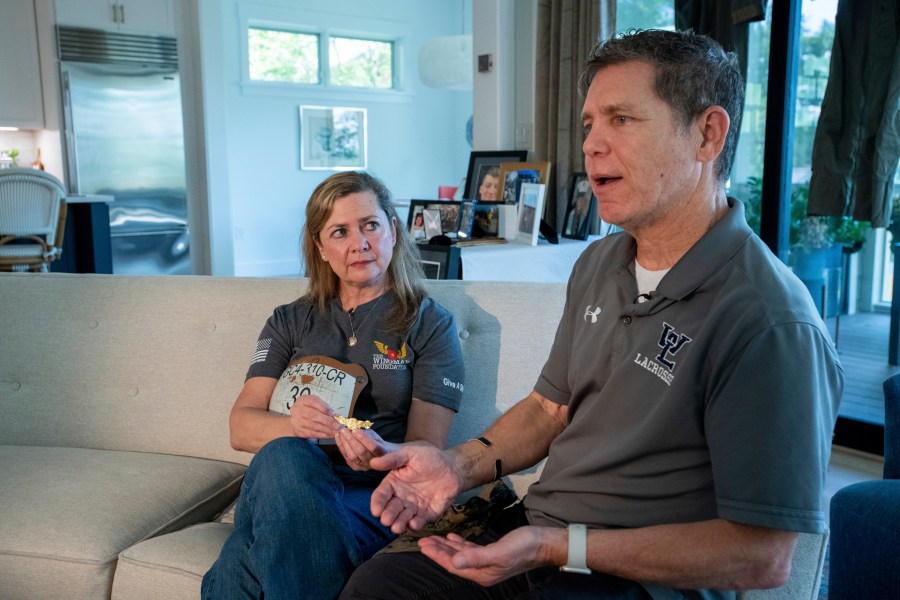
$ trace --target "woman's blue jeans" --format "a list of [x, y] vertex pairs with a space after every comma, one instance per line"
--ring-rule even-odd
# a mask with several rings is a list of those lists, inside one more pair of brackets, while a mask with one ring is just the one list
[[356, 472], [345, 466], [335, 466], [320, 448], [304, 439], [287, 437], [274, 440], [263, 447], [252, 460], [244, 478], [236, 507], [234, 528], [217, 560], [202, 580], [202, 599], [264, 598], [268, 600], [305, 598], [319, 600], [336, 598], [354, 569], [390, 541], [393, 536], [370, 513], [370, 497], [382, 474]]

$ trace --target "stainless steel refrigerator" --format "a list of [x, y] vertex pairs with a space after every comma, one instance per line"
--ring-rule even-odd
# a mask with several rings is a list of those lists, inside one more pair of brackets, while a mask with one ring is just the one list
[[117, 274], [190, 274], [189, 229], [186, 195], [182, 108], [175, 38], [111, 33], [86, 29], [58, 27], [58, 35], [64, 114], [67, 177], [70, 193], [111, 195], [115, 200], [109, 205], [113, 271]]

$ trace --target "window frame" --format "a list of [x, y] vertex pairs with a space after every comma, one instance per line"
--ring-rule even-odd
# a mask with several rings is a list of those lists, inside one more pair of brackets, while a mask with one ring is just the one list
[[[358, 17], [282, 8], [242, 5], [239, 9], [241, 68], [239, 83], [243, 93], [251, 95], [326, 96], [333, 100], [360, 101], [364, 96], [367, 101], [411, 101], [409, 92], [405, 89], [404, 62], [404, 48], [410, 36], [411, 26], [406, 22]], [[269, 81], [250, 79], [249, 32], [250, 28], [263, 29], [318, 36], [319, 68], [319, 83], [315, 84], [284, 81]], [[387, 43], [392, 45], [391, 69], [392, 88], [362, 87], [335, 84], [331, 82], [330, 53], [330, 41], [332, 37]], [[338, 20], [342, 23], [341, 28], [331, 28], [328, 24]]]
[[[318, 87], [322, 85], [323, 81], [322, 40], [322, 36], [320, 32], [312, 31], [299, 28], [275, 27], [268, 25], [250, 23], [242, 29], [243, 40], [246, 48], [244, 52], [243, 60], [246, 64], [245, 74], [246, 82], [257, 84], [268, 84]], [[251, 29], [270, 31], [300, 35], [307, 35], [316, 38], [316, 42], [318, 65], [316, 70], [318, 82], [312, 83], [278, 80], [273, 80], [253, 79], [250, 73], [250, 52], [249, 33]]]
[[[327, 50], [328, 54], [327, 66], [329, 74], [327, 82], [327, 86], [340, 89], [350, 89], [370, 91], [388, 91], [397, 90], [399, 86], [397, 52], [397, 43], [395, 39], [370, 36], [364, 36], [356, 34], [350, 35], [344, 35], [336, 33], [330, 33], [324, 41], [324, 46]], [[330, 52], [331, 48], [330, 44], [332, 39], [353, 40], [357, 41], [382, 43], [389, 44], [391, 48], [391, 86], [388, 88], [357, 86], [353, 86], [344, 84], [335, 84], [331, 77], [331, 59]]]

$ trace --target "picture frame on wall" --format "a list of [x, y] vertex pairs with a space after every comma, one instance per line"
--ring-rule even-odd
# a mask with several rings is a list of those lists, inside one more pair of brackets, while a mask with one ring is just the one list
[[499, 202], [499, 165], [503, 162], [524, 162], [527, 155], [527, 150], [500, 150], [496, 151], [474, 151], [470, 153], [470, 158], [466, 177], [465, 190], [463, 198], [470, 200], [477, 200], [481, 202]]
[[544, 197], [546, 188], [545, 184], [531, 183], [522, 183], [520, 191], [518, 209], [517, 241], [535, 246], [538, 242], [540, 223], [542, 216]]
[[549, 161], [534, 161], [532, 162], [504, 162], [499, 164], [500, 186], [501, 188], [499, 201], [508, 204], [517, 204], [520, 181], [519, 172], [531, 170], [537, 172], [539, 177], [538, 183], [547, 184], [550, 176], [551, 164]]
[[354, 170], [367, 168], [367, 108], [311, 106], [300, 106], [300, 140], [301, 170]]
[[593, 194], [588, 177], [586, 172], [574, 172], [571, 178], [569, 189], [569, 193], [562, 234], [563, 238], [582, 240], [587, 239], [590, 220], [596, 209], [596, 199]]
[[411, 200], [407, 220], [407, 228], [415, 240], [419, 242], [429, 240], [436, 235], [445, 235], [450, 238], [456, 238], [458, 234], [461, 211], [464, 203], [460, 201], [434, 200]]

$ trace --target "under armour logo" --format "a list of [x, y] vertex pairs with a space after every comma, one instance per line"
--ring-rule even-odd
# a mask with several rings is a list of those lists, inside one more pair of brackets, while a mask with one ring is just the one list
[[601, 312], [601, 308], [598, 306], [595, 311], [591, 312], [591, 305], [587, 305], [583, 320], [586, 321], [590, 315], [591, 323], [596, 323], [598, 318], [599, 313]]
[[672, 326], [664, 322], [662, 333], [658, 344], [662, 349], [656, 359], [671, 372], [674, 368], [675, 364], [674, 360], [668, 358], [669, 354], [674, 356], [686, 343], [692, 342], [692, 339], [686, 335], [675, 332]]

